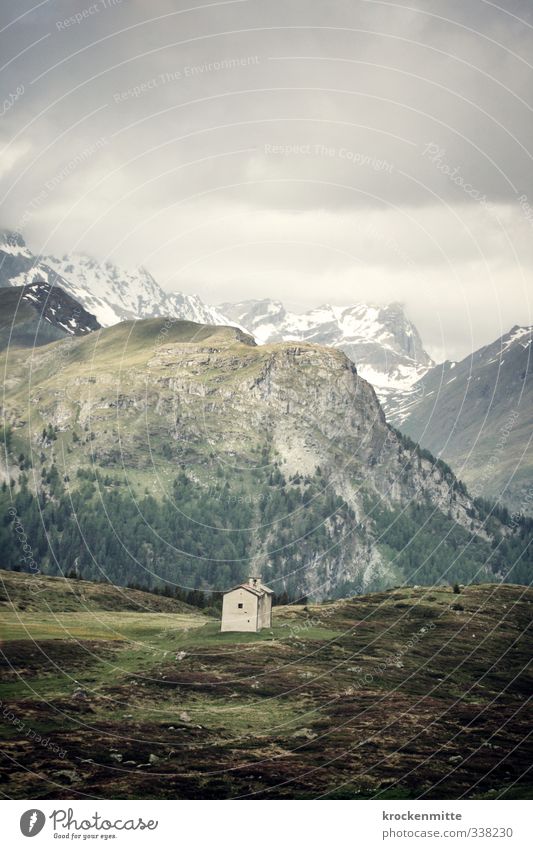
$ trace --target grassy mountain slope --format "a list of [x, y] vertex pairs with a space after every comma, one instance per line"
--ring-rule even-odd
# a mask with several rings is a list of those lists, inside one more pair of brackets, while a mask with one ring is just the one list
[[341, 798], [522, 798], [531, 793], [528, 697], [531, 687], [529, 636], [533, 590], [511, 585], [470, 586], [455, 595], [449, 587], [417, 588], [407, 587], [331, 603], [275, 608], [273, 629], [256, 634], [219, 634], [219, 623], [193, 613], [118, 610], [113, 599], [109, 611], [101, 610], [101, 598], [88, 592], [78, 612], [72, 612], [69, 590], [63, 593], [67, 612], [59, 611], [57, 582], [47, 581], [36, 610], [2, 610], [3, 705], [7, 706], [1, 767], [4, 792], [14, 798]]

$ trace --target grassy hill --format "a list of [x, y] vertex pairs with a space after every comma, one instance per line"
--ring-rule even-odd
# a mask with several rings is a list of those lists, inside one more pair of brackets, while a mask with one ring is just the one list
[[163, 613], [195, 612], [195, 608], [179, 600], [140, 590], [82, 580], [77, 580], [0, 570], [0, 612], [4, 613], [17, 611], [51, 613], [59, 611], [64, 612], [82, 613], [102, 610], [109, 611], [129, 611]]
[[4, 572], [5, 593], [14, 603], [2, 601], [4, 737], [3, 792], [13, 798], [395, 798], [524, 798], [531, 792], [528, 699], [532, 682], [528, 666], [531, 654], [530, 626], [533, 590], [513, 585], [481, 585], [464, 588], [456, 595], [449, 587], [402, 588], [329, 603], [275, 608], [273, 630], [256, 634], [219, 634], [219, 623], [193, 610], [173, 609], [175, 602], [146, 594], [54, 579], [43, 579], [44, 590], [24, 609], [22, 576]]

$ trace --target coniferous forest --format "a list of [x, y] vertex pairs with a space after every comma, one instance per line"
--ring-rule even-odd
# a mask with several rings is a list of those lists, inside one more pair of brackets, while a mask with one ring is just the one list
[[[38, 495], [33, 493], [26, 474], [22, 474], [18, 487], [3, 485], [0, 494], [0, 541], [5, 569], [38, 570], [50, 575], [66, 575], [165, 592], [220, 591], [245, 578], [255, 557], [267, 580], [276, 582], [277, 591], [293, 599], [305, 593], [298, 570], [321, 555], [331, 556], [331, 550], [350, 551], [346, 544], [359, 535], [367, 545], [376, 545], [390, 565], [397, 584], [477, 583], [488, 580], [530, 584], [533, 573], [531, 554], [533, 519], [523, 518], [512, 523], [507, 511], [481, 501], [477, 504], [493, 540], [483, 541], [456, 523], [452, 525], [443, 513], [418, 502], [403, 510], [387, 510], [375, 503], [368, 506], [373, 528], [359, 527], [353, 510], [323, 486], [320, 470], [315, 476], [287, 481], [278, 470], [265, 476], [264, 498], [254, 500], [243, 490], [234, 492], [222, 478], [206, 490], [182, 472], [174, 480], [171, 494], [159, 500], [147, 493], [136, 500], [124, 484], [90, 469], [79, 469], [74, 484], [62, 480], [54, 465], [43, 475]], [[352, 581], [339, 582], [334, 595], [341, 597], [362, 591]], [[386, 585], [383, 579], [364, 589], [382, 589]], [[332, 528], [340, 526], [344, 531], [334, 536]]]

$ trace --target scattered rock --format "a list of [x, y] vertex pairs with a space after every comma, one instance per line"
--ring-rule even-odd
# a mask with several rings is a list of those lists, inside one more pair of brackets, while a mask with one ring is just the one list
[[74, 699], [81, 699], [85, 700], [89, 698], [88, 693], [84, 690], [80, 688], [78, 688], [73, 692], [72, 697]]
[[184, 711], [180, 713], [179, 718], [181, 721], [186, 722], [190, 722], [191, 720], [191, 716], [185, 711]]
[[295, 738], [303, 738], [309, 740], [315, 739], [318, 735], [309, 728], [303, 728], [295, 732], [292, 736]]
[[76, 783], [80, 781], [80, 777], [75, 770], [60, 770], [53, 773], [56, 778], [65, 780], [68, 784], [72, 784]]

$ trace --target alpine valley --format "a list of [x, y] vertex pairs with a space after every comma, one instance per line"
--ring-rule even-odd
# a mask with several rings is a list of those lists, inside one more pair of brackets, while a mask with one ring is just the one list
[[[11, 0], [0, 4], [3, 62], [0, 252], [0, 751], [0, 796], [11, 805], [1, 824], [7, 849], [30, 844], [127, 840], [170, 846], [185, 832], [186, 800], [216, 804], [191, 807], [191, 836], [226, 849], [248, 838], [260, 849], [279, 839], [313, 849], [349, 840], [362, 849], [412, 846], [469, 848], [487, 837], [495, 849], [520, 849], [528, 845], [525, 801], [533, 799], [531, 696], [533, 689], [533, 376], [528, 280], [533, 268], [533, 171], [526, 141], [533, 133], [531, 41], [533, 1], [349, 2], [345, 0], [221, 0], [181, 4], [170, 0], [90, 0], [86, 3]], [[221, 808], [217, 801], [307, 801], [278, 828], [263, 825], [257, 805]], [[346, 818], [317, 810], [322, 799], [345, 800]]]

